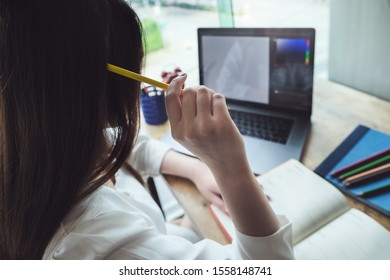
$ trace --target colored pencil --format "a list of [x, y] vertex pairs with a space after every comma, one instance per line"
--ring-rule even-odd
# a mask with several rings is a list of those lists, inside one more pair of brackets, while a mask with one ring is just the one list
[[[149, 84], [150, 85], [163, 89], [167, 92], [169, 85], [165, 83], [152, 79], [134, 72], [117, 66], [111, 64], [107, 64], [107, 68], [109, 71], [128, 78]], [[179, 95], [183, 96], [184, 92], [185, 91], [181, 90]], [[227, 109], [230, 110], [230, 106], [227, 106]]]
[[[168, 84], [149, 78], [129, 70], [110, 64], [107, 64], [108, 69], [109, 71], [137, 81], [146, 83], [162, 89], [167, 91], [169, 86]], [[184, 94], [183, 90], [181, 90], [180, 95]]]
[[342, 174], [350, 171], [366, 164], [377, 159], [390, 154], [390, 148], [388, 148], [384, 150], [368, 157], [353, 163], [347, 166], [337, 170], [332, 173], [331, 176], [335, 178], [339, 177]]
[[360, 180], [355, 181], [344, 186], [347, 188], [353, 188], [358, 187], [376, 182], [380, 181], [387, 178], [390, 178], [390, 171], [386, 171], [379, 173], [370, 177], [364, 178]]
[[390, 154], [389, 154], [368, 163], [364, 165], [345, 173], [344, 173], [338, 177], [339, 180], [343, 180], [349, 177], [359, 173], [367, 170], [374, 167], [378, 166], [378, 165], [386, 163], [390, 161]]
[[378, 179], [390, 174], [390, 163], [388, 163], [375, 168], [373, 168], [368, 170], [349, 177], [342, 182], [347, 186], [345, 187], [353, 187], [357, 185], [361, 185], [363, 183], [368, 181], [372, 181], [374, 179]]
[[356, 194], [360, 197], [366, 198], [369, 197], [375, 196], [389, 192], [390, 192], [390, 184], [388, 184], [370, 190], [364, 191], [360, 193]]

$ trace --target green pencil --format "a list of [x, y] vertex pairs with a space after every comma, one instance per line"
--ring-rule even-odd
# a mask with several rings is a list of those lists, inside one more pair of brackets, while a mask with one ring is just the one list
[[339, 180], [343, 180], [350, 176], [354, 175], [358, 173], [366, 170], [381, 163], [383, 163], [389, 160], [390, 160], [390, 155], [387, 155], [383, 157], [366, 164], [362, 166], [352, 170], [339, 176], [338, 178]]

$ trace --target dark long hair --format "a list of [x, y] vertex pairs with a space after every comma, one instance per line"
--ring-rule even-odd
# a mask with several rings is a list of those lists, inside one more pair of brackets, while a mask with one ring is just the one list
[[[138, 132], [139, 120], [139, 83], [107, 72], [107, 62], [138, 72], [141, 68], [143, 53], [140, 21], [134, 11], [123, 0], [2, 0], [0, 6], [0, 259], [40, 259], [63, 219], [74, 205], [86, 198], [116, 173], [128, 157]], [[112, 145], [107, 145], [106, 127], [114, 127], [115, 135]], [[137, 179], [141, 180], [137, 172], [128, 165], [129, 170]]]

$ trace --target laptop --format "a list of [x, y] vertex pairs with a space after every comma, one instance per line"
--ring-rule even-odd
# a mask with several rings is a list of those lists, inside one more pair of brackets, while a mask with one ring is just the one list
[[[311, 124], [314, 64], [315, 29], [310, 28], [198, 28], [199, 75], [201, 84], [223, 94], [226, 98], [230, 114], [242, 134], [245, 144], [248, 160], [254, 173], [261, 174], [291, 158], [299, 160], [301, 156]], [[162, 140], [169, 143], [180, 152], [189, 153], [186, 149], [181, 146], [167, 134]]]

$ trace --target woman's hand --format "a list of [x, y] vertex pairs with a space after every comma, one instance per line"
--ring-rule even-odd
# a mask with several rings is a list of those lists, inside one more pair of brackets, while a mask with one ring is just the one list
[[217, 206], [223, 211], [227, 213], [226, 207], [224, 202], [222, 198], [221, 192], [215, 179], [209, 168], [203, 162], [196, 158], [179, 153], [173, 150], [169, 150], [165, 156], [162, 163], [160, 172], [163, 174], [168, 174], [183, 177], [188, 179], [192, 181], [195, 185], [201, 194], [211, 203]]
[[225, 100], [223, 96], [203, 86], [186, 88], [182, 97], [179, 94], [187, 76], [179, 76], [172, 81], [168, 90], [166, 101], [167, 111], [169, 119], [171, 125], [172, 135], [175, 139], [208, 165], [213, 170], [236, 171], [243, 167], [243, 162], [247, 168], [247, 162], [243, 140], [237, 128], [229, 115]]
[[204, 163], [199, 160], [192, 158], [192, 160], [196, 160], [197, 162], [194, 167], [190, 172], [189, 176], [196, 186], [199, 191], [209, 202], [213, 204], [219, 208], [228, 215], [228, 211], [222, 197], [222, 195], [217, 183], [212, 173], [208, 167]]
[[239, 232], [252, 236], [267, 236], [276, 232], [280, 225], [278, 219], [269, 204], [266, 197], [251, 170], [247, 159], [243, 140], [237, 128], [229, 115], [225, 100], [223, 96], [203, 86], [186, 88], [182, 97], [179, 95], [187, 76], [179, 76], [172, 81], [168, 89], [166, 100], [166, 106], [171, 128], [172, 136], [180, 143], [203, 161], [210, 169], [221, 191], [233, 222]]

